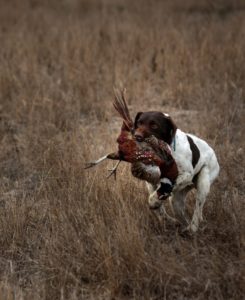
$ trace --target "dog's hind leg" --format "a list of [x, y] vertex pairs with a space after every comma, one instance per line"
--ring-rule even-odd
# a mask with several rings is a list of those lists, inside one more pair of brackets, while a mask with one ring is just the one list
[[172, 197], [171, 198], [171, 204], [175, 214], [175, 216], [183, 225], [187, 226], [189, 223], [185, 213], [185, 199], [188, 192], [191, 188], [192, 187], [186, 187], [185, 189], [178, 191], [176, 191], [174, 192]]
[[204, 203], [205, 205], [206, 198], [210, 190], [210, 181], [209, 170], [207, 166], [203, 167], [198, 176], [197, 181], [197, 192], [195, 208], [190, 226], [190, 229], [194, 232], [196, 232], [198, 228], [199, 224], [199, 222], [203, 221], [203, 214], [202, 214]]

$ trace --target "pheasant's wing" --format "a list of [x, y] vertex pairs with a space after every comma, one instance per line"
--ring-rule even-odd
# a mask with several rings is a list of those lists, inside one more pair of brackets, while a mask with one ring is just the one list
[[145, 141], [159, 157], [161, 159], [165, 161], [168, 161], [168, 151], [166, 143], [157, 139], [155, 136], [151, 135], [151, 136], [145, 139]]
[[136, 162], [131, 164], [131, 172], [133, 176], [139, 179], [144, 180], [154, 185], [158, 183], [160, 179], [161, 175], [161, 172], [159, 167], [155, 165], [147, 165], [142, 162]]

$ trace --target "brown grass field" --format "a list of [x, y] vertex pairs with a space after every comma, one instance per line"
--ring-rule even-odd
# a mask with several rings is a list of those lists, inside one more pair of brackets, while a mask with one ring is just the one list
[[[148, 0], [0, 0], [0, 19], [0, 254], [0, 299], [180, 299], [242, 299], [245, 293], [244, 268], [245, 218], [244, 136], [245, 50], [245, 1]], [[108, 161], [93, 169], [83, 170], [83, 164], [117, 148], [116, 139], [122, 122], [112, 107], [114, 86], [125, 86], [132, 116], [138, 111], [159, 110], [170, 114], [182, 130], [193, 133], [208, 141], [216, 151], [221, 168], [220, 176], [213, 186], [204, 209], [205, 220], [196, 235], [182, 236], [178, 227], [168, 221], [159, 222], [147, 203], [147, 193], [144, 183], [132, 177], [129, 165], [123, 162], [119, 168], [117, 180], [105, 177], [113, 162]], [[191, 191], [187, 203], [187, 211], [192, 214], [195, 193]]]

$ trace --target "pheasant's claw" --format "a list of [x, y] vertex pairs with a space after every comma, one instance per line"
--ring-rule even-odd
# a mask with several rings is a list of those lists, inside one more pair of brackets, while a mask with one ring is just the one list
[[115, 168], [109, 169], [107, 170], [110, 172], [106, 177], [106, 178], [110, 178], [113, 174], [114, 176], [115, 181], [116, 179], [116, 175], [117, 167], [113, 167]]
[[110, 172], [107, 177], [108, 178], [112, 176], [113, 174], [114, 176], [115, 181], [116, 179], [116, 172], [119, 165], [121, 161], [119, 160], [115, 166], [111, 169], [107, 170], [109, 171], [110, 171]]

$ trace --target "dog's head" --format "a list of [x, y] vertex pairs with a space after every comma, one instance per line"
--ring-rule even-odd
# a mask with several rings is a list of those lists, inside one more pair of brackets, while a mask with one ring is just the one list
[[159, 139], [163, 140], [169, 144], [171, 144], [172, 141], [175, 135], [177, 128], [177, 127], [169, 115], [161, 113], [162, 112], [153, 111], [149, 111], [151, 112], [138, 112], [135, 118], [134, 127], [134, 135], [137, 141], [141, 142], [142, 141], [146, 138], [152, 135], [153, 135]]

